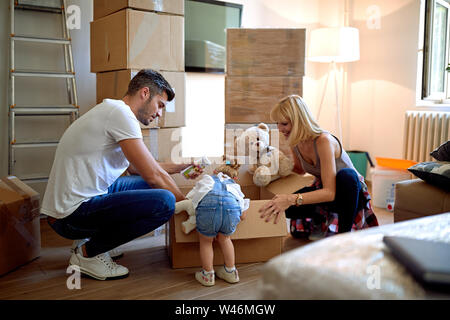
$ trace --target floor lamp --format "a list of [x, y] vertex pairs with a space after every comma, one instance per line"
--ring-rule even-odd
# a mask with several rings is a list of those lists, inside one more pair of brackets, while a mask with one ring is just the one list
[[338, 27], [334, 28], [321, 28], [313, 30], [310, 35], [310, 41], [308, 57], [310, 61], [325, 63], [329, 63], [329, 68], [317, 115], [317, 122], [319, 119], [325, 95], [329, 78], [330, 72], [333, 71], [334, 75], [336, 107], [337, 109], [337, 118], [339, 137], [342, 141], [343, 137], [342, 132], [339, 101], [338, 83], [336, 63], [342, 63], [355, 61], [359, 60], [360, 55], [359, 50], [359, 33], [358, 29], [350, 27]]

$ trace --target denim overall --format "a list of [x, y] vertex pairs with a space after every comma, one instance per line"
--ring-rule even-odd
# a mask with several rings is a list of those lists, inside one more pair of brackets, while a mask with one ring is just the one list
[[241, 212], [241, 208], [238, 201], [231, 193], [227, 191], [226, 185], [236, 183], [230, 179], [224, 180], [222, 183], [216, 175], [211, 175], [215, 182], [212, 190], [207, 193], [199, 203], [196, 209], [196, 227], [198, 232], [207, 237], [215, 237], [219, 232], [226, 236], [229, 236], [234, 233], [237, 225], [240, 221]]

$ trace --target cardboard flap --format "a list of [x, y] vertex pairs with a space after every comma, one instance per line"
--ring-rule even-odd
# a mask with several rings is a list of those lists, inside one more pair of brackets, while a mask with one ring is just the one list
[[264, 188], [275, 195], [278, 194], [291, 194], [305, 186], [310, 185], [314, 180], [314, 176], [307, 174], [301, 175], [293, 173], [288, 176], [280, 178], [272, 182]]
[[7, 204], [29, 199], [32, 201], [39, 200], [39, 194], [31, 188], [16, 177], [14, 176], [8, 176], [0, 179], [0, 202]]
[[1, 179], [2, 180], [7, 184], [16, 192], [22, 195], [22, 197], [26, 198], [30, 198], [34, 200], [39, 198], [39, 193], [37, 192], [19, 179], [17, 177], [13, 176], [9, 176]]
[[[252, 200], [246, 214], [246, 218], [238, 224], [236, 231], [231, 237], [233, 239], [243, 239], [262, 238], [286, 236], [288, 234], [285, 215], [281, 216], [278, 223], [274, 225], [273, 220], [266, 223], [265, 220], [260, 218], [260, 214], [258, 211], [268, 200]], [[188, 242], [198, 242], [198, 234], [196, 230], [193, 231], [187, 235], [181, 230], [181, 223], [189, 218], [187, 212], [181, 212], [181, 213], [174, 215], [175, 229], [175, 241], [179, 243]]]

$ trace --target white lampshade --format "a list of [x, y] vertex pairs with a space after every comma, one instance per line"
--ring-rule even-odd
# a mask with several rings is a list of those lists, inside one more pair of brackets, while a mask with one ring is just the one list
[[360, 59], [359, 42], [359, 33], [358, 29], [350, 27], [340, 27], [336, 28], [321, 28], [313, 30], [310, 35], [310, 42], [308, 54], [308, 58], [310, 61], [321, 62], [347, 62], [356, 61]]

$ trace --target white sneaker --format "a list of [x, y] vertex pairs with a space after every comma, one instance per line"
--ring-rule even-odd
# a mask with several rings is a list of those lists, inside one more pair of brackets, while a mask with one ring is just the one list
[[197, 281], [199, 281], [202, 285], [207, 286], [213, 286], [215, 283], [215, 277], [214, 272], [209, 272], [207, 273], [202, 270], [200, 271], [195, 273], [195, 277]]
[[99, 280], [114, 279], [124, 278], [129, 275], [129, 270], [125, 267], [117, 264], [112, 260], [108, 253], [100, 254], [92, 258], [87, 258], [82, 256], [77, 249], [72, 255], [70, 259], [70, 265], [74, 265], [79, 267], [81, 273], [85, 274]]
[[[71, 252], [74, 253], [77, 248], [80, 247], [90, 240], [88, 238], [86, 239], [74, 240], [74, 241], [71, 247]], [[118, 247], [113, 249], [108, 252], [110, 256], [112, 259], [116, 259], [121, 258], [124, 254]]]
[[215, 271], [216, 274], [218, 278], [222, 279], [229, 283], [235, 283], [239, 282], [239, 278], [237, 269], [235, 268], [231, 271], [227, 271], [225, 268], [225, 266], [222, 266], [216, 270]]

